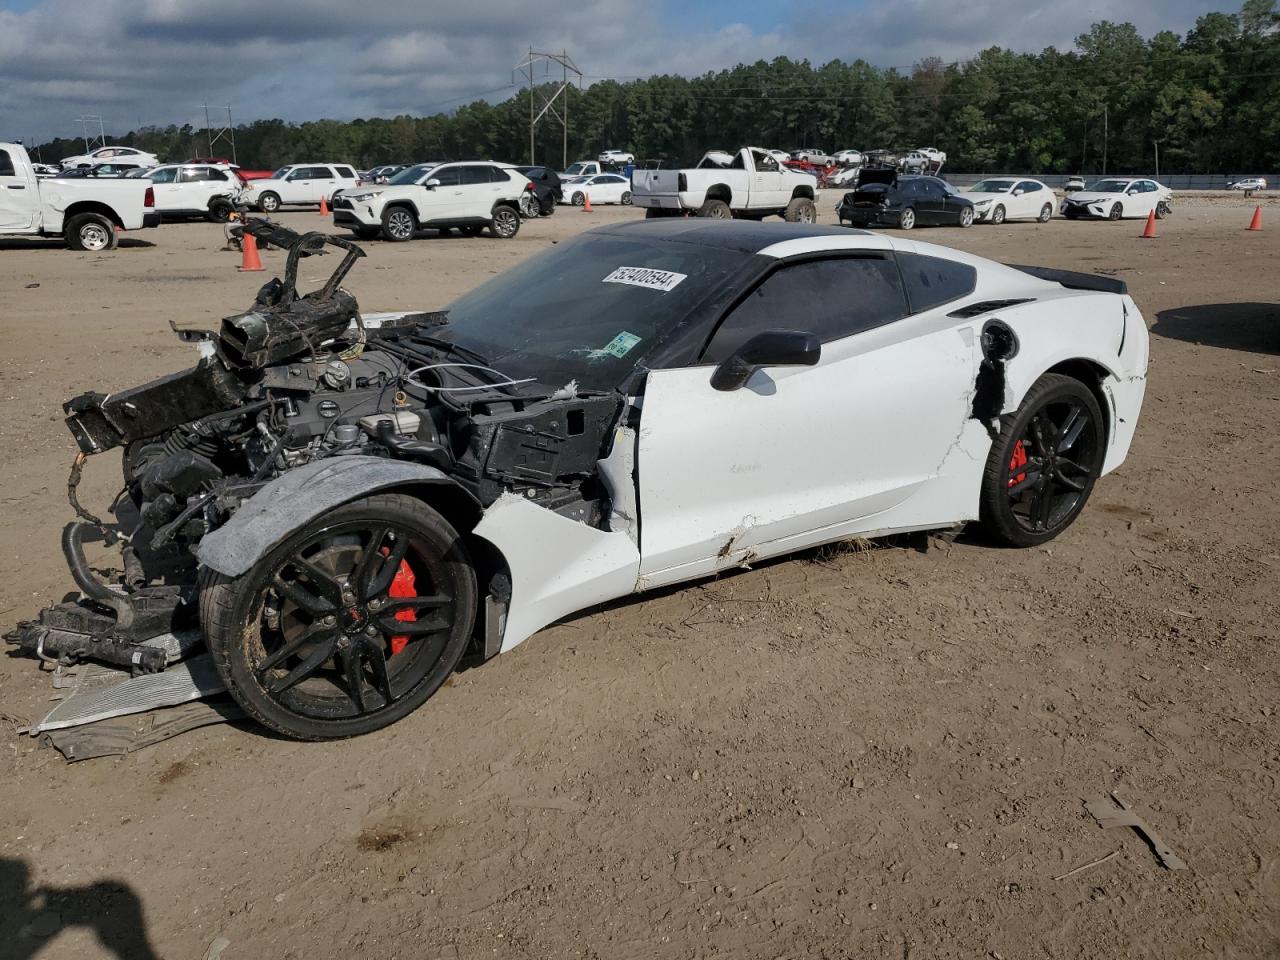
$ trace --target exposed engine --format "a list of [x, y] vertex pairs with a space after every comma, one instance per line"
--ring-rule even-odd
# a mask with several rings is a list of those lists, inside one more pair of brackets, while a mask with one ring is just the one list
[[[299, 235], [263, 220], [248, 220], [244, 230], [290, 252], [285, 277], [265, 284], [249, 311], [225, 319], [218, 331], [174, 331], [197, 345], [202, 357], [195, 367], [116, 394], [85, 393], [65, 403], [68, 425], [80, 448], [69, 482], [69, 499], [79, 518], [64, 530], [63, 549], [86, 602], [57, 604], [6, 636], [29, 654], [66, 663], [86, 656], [150, 673], [164, 669], [172, 653], [140, 641], [193, 623], [197, 572], [196, 550], [203, 536], [224, 524], [248, 498], [280, 475], [305, 463], [332, 457], [369, 456], [411, 461], [442, 470], [482, 507], [511, 490], [584, 523], [599, 525], [608, 510], [595, 468], [622, 406], [618, 395], [580, 395], [573, 384], [556, 387], [512, 381], [437, 336], [448, 319], [441, 313], [407, 314], [374, 327], [363, 324], [355, 298], [339, 284], [363, 251], [343, 239], [317, 234]], [[76, 491], [87, 456], [122, 447], [125, 488], [113, 507], [114, 522], [106, 523], [80, 505]], [[300, 297], [295, 290], [299, 259], [322, 252], [327, 244], [343, 250], [343, 260], [323, 288]], [[124, 573], [120, 583], [105, 584], [87, 567], [83, 547], [89, 537], [121, 545]]]

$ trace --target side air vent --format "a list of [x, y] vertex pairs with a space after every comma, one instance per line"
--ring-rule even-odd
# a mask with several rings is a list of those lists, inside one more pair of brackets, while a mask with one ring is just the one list
[[950, 318], [966, 319], [978, 316], [982, 314], [1026, 303], [1033, 302], [1035, 298], [1023, 298], [1019, 299], [1008, 299], [981, 301], [963, 307], [948, 314]]

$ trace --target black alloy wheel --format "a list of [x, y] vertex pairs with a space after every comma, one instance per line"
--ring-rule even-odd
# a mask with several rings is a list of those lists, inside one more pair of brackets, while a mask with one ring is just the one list
[[427, 700], [452, 672], [471, 637], [476, 609], [476, 579], [465, 548], [455, 529], [434, 510], [412, 497], [391, 494], [374, 496], [339, 507], [305, 525], [240, 578], [227, 578], [207, 570], [201, 572], [200, 619], [216, 666], [229, 691], [246, 712], [279, 733], [302, 740], [334, 739], [367, 733], [399, 720]]
[[1032, 546], [1049, 541], [1065, 530], [1082, 510], [1101, 471], [1105, 454], [1105, 425], [1097, 399], [1086, 385], [1072, 378], [1056, 374], [1045, 374], [1035, 383], [1017, 412], [1002, 418], [1002, 430], [991, 450], [984, 475], [980, 518], [987, 531], [998, 540], [1010, 546]]

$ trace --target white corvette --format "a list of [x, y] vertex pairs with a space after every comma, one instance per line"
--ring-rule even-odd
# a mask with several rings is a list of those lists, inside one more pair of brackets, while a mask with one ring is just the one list
[[974, 203], [975, 220], [998, 225], [1008, 220], [1019, 219], [1034, 219], [1045, 223], [1051, 219], [1058, 200], [1051, 189], [1040, 181], [1013, 177], [998, 177], [983, 180], [959, 194]]
[[1146, 218], [1154, 211], [1157, 217], [1162, 219], [1170, 214], [1172, 191], [1154, 180], [1143, 178], [1107, 178], [1097, 182], [1088, 189], [1073, 193], [1064, 199], [1061, 206], [1061, 213], [1068, 219], [1088, 218], [1118, 220], [1124, 218]]
[[[996, 543], [1026, 548], [1062, 535], [1083, 509], [1096, 482], [1124, 462], [1140, 415], [1148, 365], [1148, 328], [1121, 281], [1041, 268], [1007, 266], [948, 248], [839, 227], [672, 218], [604, 226], [546, 250], [438, 310], [347, 327], [357, 303], [339, 282], [361, 253], [354, 247], [321, 293], [293, 300], [298, 248], [346, 241], [249, 224], [291, 250], [281, 296], [228, 319], [196, 368], [131, 390], [75, 397], [68, 422], [85, 456], [123, 446], [129, 490], [120, 514], [148, 518], [127, 543], [172, 542], [189, 565], [147, 596], [150, 629], [175, 629], [199, 607], [198, 628], [222, 682], [249, 714], [278, 732], [307, 740], [346, 737], [384, 727], [420, 706], [439, 688], [469, 648], [482, 658], [509, 650], [559, 618], [633, 593], [701, 578], [816, 545], [850, 538], [978, 525]], [[108, 613], [72, 616], [64, 602], [8, 637], [34, 656], [143, 656], [163, 670], [165, 651], [138, 647]], [[62, 538], [72, 572], [86, 594], [117, 611], [135, 603], [89, 571], [79, 547], [81, 522]], [[89, 621], [103, 638], [74, 635]], [[153, 575], [141, 560], [134, 584]], [[190, 401], [175, 409], [175, 384]]]

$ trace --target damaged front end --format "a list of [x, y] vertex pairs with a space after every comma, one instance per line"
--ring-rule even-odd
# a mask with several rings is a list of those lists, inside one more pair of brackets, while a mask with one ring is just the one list
[[[139, 675], [160, 673], [202, 646], [198, 596], [204, 571], [235, 577], [254, 564], [284, 536], [345, 501], [394, 486], [436, 489], [460, 533], [474, 528], [489, 504], [514, 496], [588, 526], [602, 527], [610, 505], [596, 468], [623, 407], [621, 395], [507, 379], [448, 341], [446, 313], [390, 315], [365, 321], [342, 280], [364, 252], [344, 239], [313, 233], [300, 235], [264, 220], [250, 219], [244, 231], [289, 252], [285, 275], [264, 285], [247, 311], [224, 319], [218, 331], [173, 330], [201, 353], [195, 366], [125, 391], [81, 394], [64, 404], [67, 424], [79, 447], [67, 486], [75, 519], [63, 530], [62, 547], [81, 599], [52, 605], [5, 636], [23, 654], [63, 665], [95, 660]], [[105, 521], [82, 506], [76, 492], [88, 457], [119, 449], [125, 484]], [[487, 655], [497, 651], [502, 619], [511, 592], [499, 558], [479, 558], [480, 602], [476, 641]], [[322, 287], [300, 296], [296, 287], [300, 259], [330, 252], [335, 247], [343, 259]], [[104, 580], [86, 561], [85, 546], [99, 542], [120, 549], [118, 575]]]

